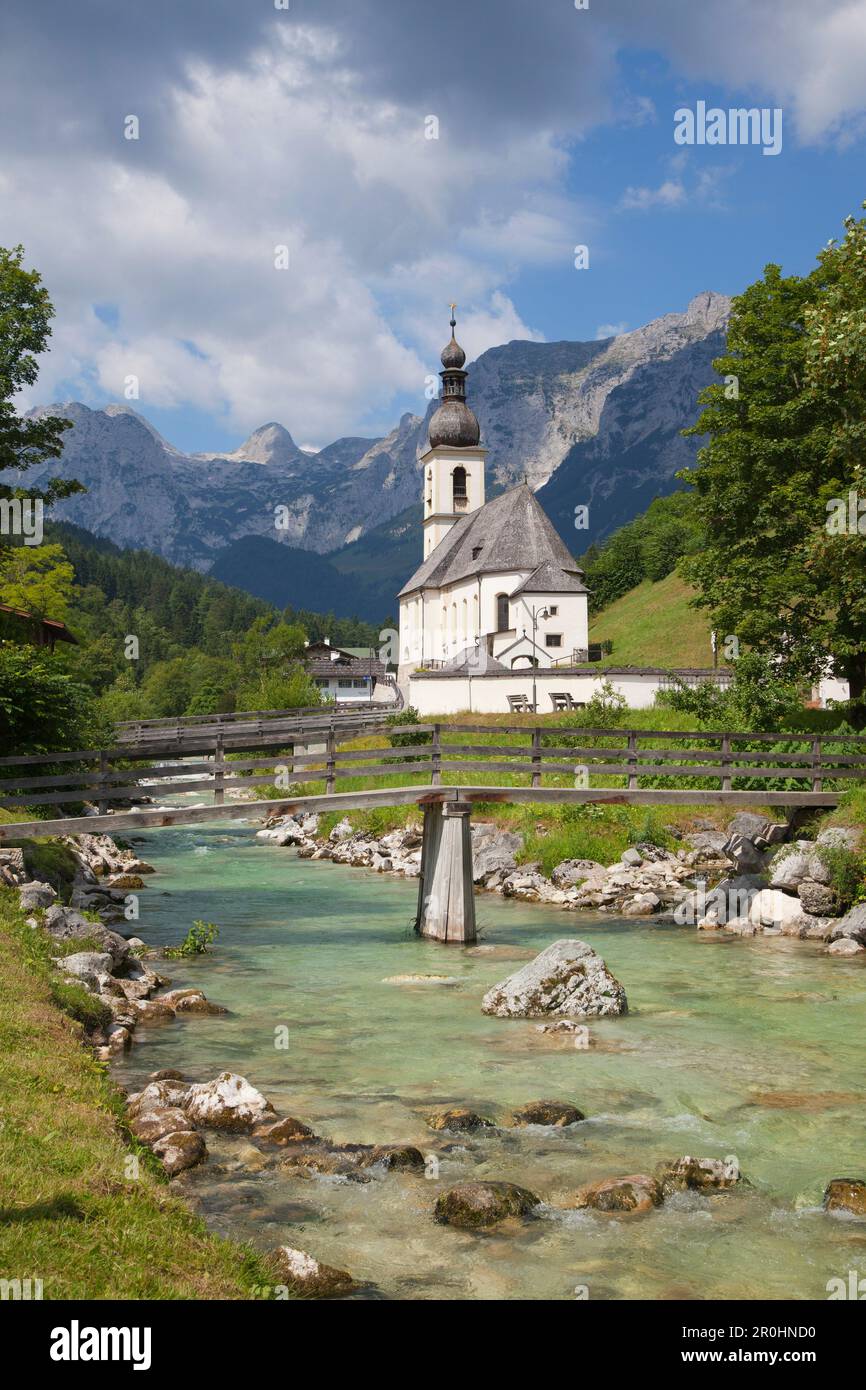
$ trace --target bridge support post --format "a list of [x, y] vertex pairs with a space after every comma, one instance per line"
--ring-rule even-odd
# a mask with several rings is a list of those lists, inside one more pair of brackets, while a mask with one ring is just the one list
[[471, 806], [470, 802], [452, 801], [442, 804], [432, 803], [424, 806], [424, 823], [416, 930], [421, 936], [449, 943], [473, 943], [476, 939], [476, 931], [470, 824]]

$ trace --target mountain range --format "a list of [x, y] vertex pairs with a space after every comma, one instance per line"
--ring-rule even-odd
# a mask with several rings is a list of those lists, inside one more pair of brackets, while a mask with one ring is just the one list
[[[55, 515], [125, 547], [144, 548], [278, 603], [380, 621], [396, 613], [395, 593], [421, 558], [421, 466], [434, 399], [423, 417], [407, 413], [385, 438], [342, 437], [314, 454], [298, 447], [283, 424], [267, 422], [232, 453], [181, 454], [128, 405], [92, 409], [78, 401], [39, 407], [31, 415], [60, 414], [73, 421], [61, 457], [19, 475], [22, 486], [43, 484], [51, 476], [77, 478], [88, 490], [57, 505]], [[676, 486], [675, 473], [694, 459], [697, 445], [679, 434], [695, 417], [698, 391], [715, 378], [711, 362], [722, 353], [730, 300], [707, 291], [695, 297], [682, 314], [669, 313], [641, 328], [596, 342], [513, 342], [485, 351], [469, 368], [468, 393], [488, 448], [487, 497], [526, 477], [572, 551], [578, 554]], [[589, 506], [589, 530], [574, 530], [575, 506]]]

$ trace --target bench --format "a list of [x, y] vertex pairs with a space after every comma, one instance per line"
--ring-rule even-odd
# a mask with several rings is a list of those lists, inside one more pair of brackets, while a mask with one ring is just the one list
[[527, 713], [532, 712], [532, 705], [525, 694], [508, 695], [509, 713]]

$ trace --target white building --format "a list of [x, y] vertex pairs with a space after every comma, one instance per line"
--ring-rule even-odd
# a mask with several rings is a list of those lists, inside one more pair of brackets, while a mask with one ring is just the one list
[[442, 398], [429, 424], [429, 448], [422, 458], [424, 473], [423, 563], [400, 592], [399, 681], [404, 690], [415, 670], [453, 671], [456, 681], [466, 674], [502, 673], [588, 660], [588, 596], [581, 570], [525, 482], [485, 503], [485, 449], [479, 445], [480, 425], [465, 401], [465, 355], [453, 336], [442, 354]]
[[386, 667], [373, 648], [343, 648], [332, 646], [329, 638], [305, 644], [304, 665], [313, 683], [321, 692], [324, 700], [341, 703], [394, 703], [398, 698], [393, 676], [388, 674]]

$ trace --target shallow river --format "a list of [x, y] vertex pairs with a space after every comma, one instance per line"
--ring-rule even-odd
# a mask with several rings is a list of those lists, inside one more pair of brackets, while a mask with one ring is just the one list
[[[339, 1141], [406, 1141], [439, 1156], [439, 1178], [394, 1172], [363, 1183], [249, 1170], [250, 1148], [243, 1140], [209, 1142], [212, 1160], [180, 1181], [213, 1228], [261, 1247], [294, 1244], [370, 1283], [371, 1295], [405, 1299], [608, 1298], [825, 1298], [828, 1279], [866, 1273], [866, 1223], [826, 1216], [817, 1206], [831, 1176], [865, 1176], [863, 1029], [866, 973], [860, 961], [831, 960], [814, 943], [729, 939], [688, 929], [612, 920], [482, 895], [477, 903], [482, 952], [422, 943], [410, 930], [417, 884], [329, 863], [298, 860], [293, 851], [256, 840], [253, 826], [221, 825], [141, 832], [135, 846], [158, 869], [142, 896], [141, 934], [150, 945], [176, 943], [197, 917], [219, 924], [219, 942], [207, 959], [165, 963], [175, 985], [197, 984], [231, 1013], [139, 1029], [132, 1052], [114, 1070], [122, 1085], [137, 1085], [155, 1068], [174, 1067], [201, 1081], [227, 1068], [247, 1076], [282, 1111]], [[689, 1193], [644, 1217], [543, 1210], [541, 1217], [496, 1233], [468, 1234], [437, 1225], [430, 1216], [437, 1193], [452, 1183], [476, 1178], [509, 1179], [531, 1189], [552, 1206], [592, 1178], [651, 1171], [658, 1161], [683, 1155], [735, 1156], [752, 1186], [706, 1199]], [[591, 1048], [539, 1033], [532, 1021], [491, 1019], [479, 1012], [482, 993], [551, 941], [577, 935], [594, 945], [627, 990], [631, 1012], [624, 1018], [590, 1022]], [[468, 1138], [451, 1154], [423, 1121], [430, 1107], [459, 1103], [503, 1122], [509, 1110], [540, 1097], [573, 1101], [589, 1118], [566, 1130], [530, 1128]], [[452, 986], [384, 984], [388, 976], [430, 973], [457, 977]], [[288, 1049], [274, 1045], [287, 1026]]]

